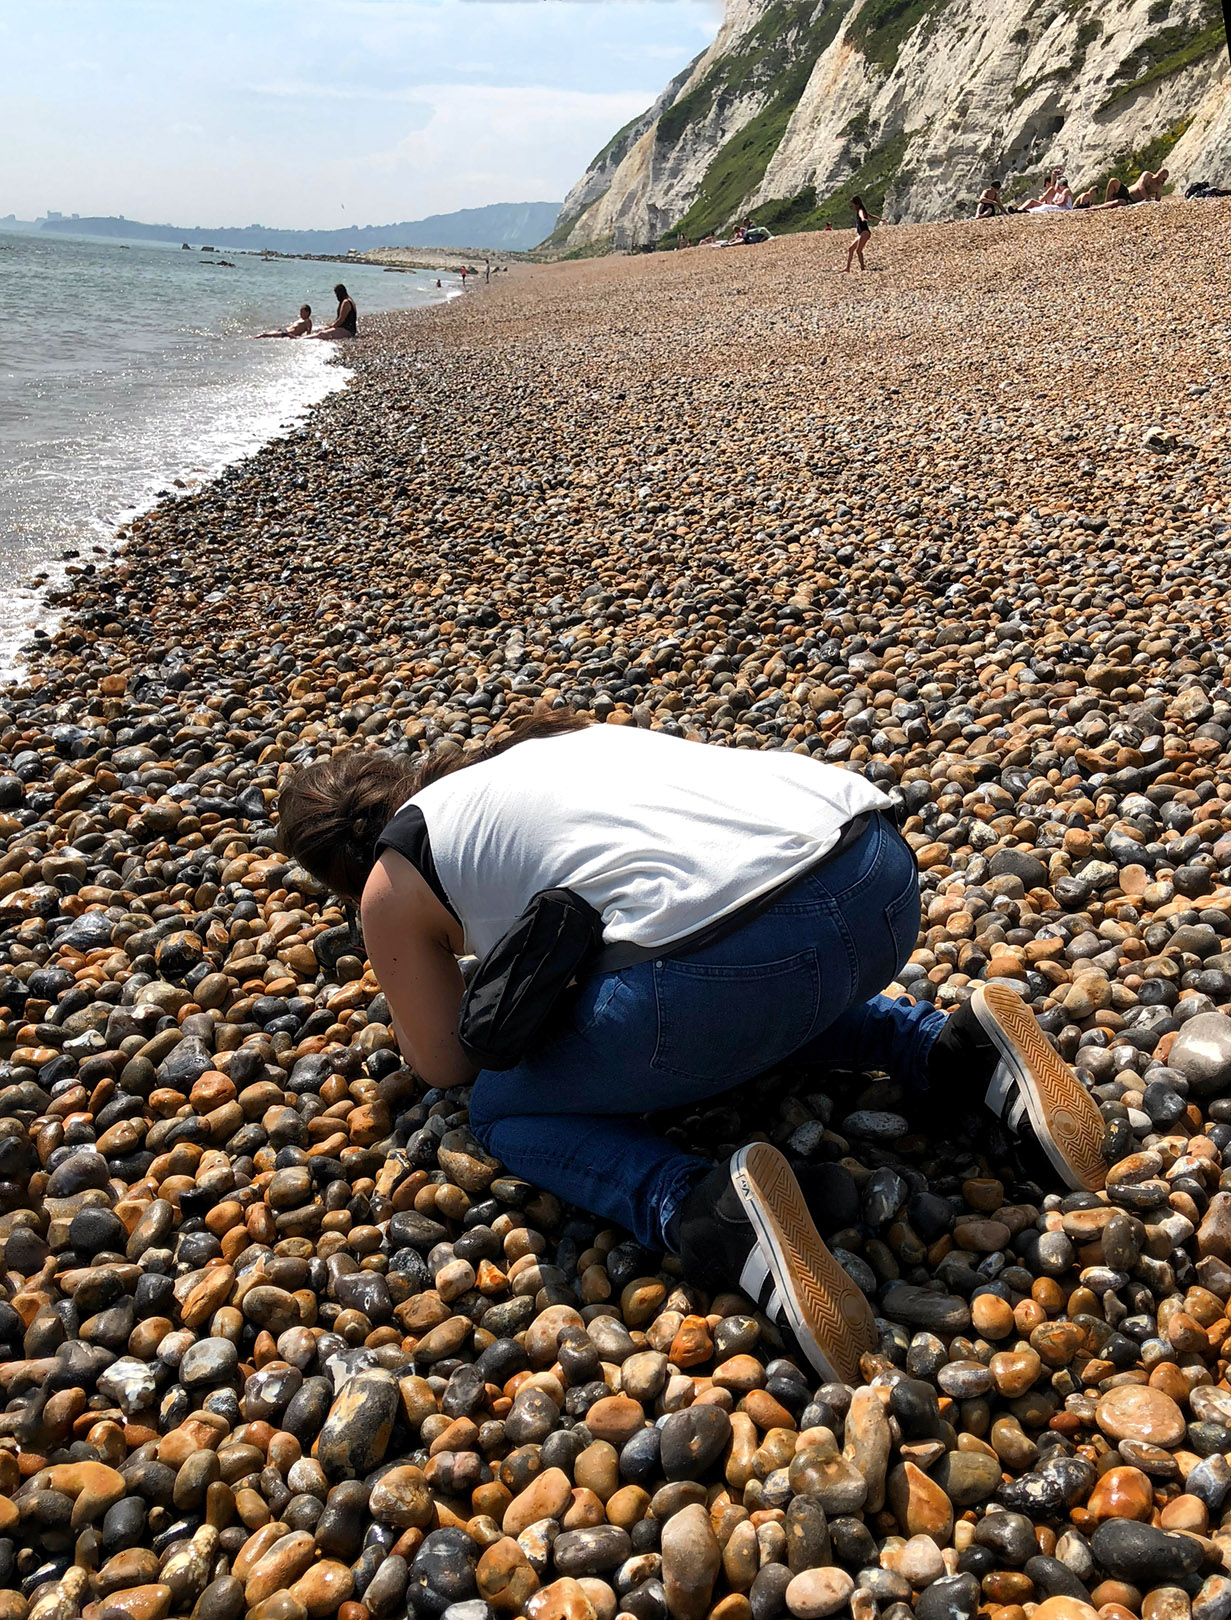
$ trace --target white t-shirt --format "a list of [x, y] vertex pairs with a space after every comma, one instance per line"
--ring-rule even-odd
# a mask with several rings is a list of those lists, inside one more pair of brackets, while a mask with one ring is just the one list
[[720, 920], [821, 860], [854, 817], [889, 806], [888, 796], [859, 775], [792, 752], [728, 749], [693, 743], [636, 727], [596, 724], [579, 731], [528, 742], [427, 785], [410, 801], [423, 815], [439, 889], [464, 928], [466, 949], [481, 956], [508, 930], [537, 892], [562, 886], [576, 892], [602, 914], [605, 944], [626, 943], [650, 950], [667, 947]]

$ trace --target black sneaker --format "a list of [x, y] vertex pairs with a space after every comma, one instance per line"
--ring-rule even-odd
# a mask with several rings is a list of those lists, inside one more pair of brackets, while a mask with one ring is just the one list
[[1106, 1167], [1103, 1156], [1104, 1124], [1096, 1103], [1043, 1034], [1025, 1002], [1006, 986], [979, 984], [969, 1000], [951, 1015], [929, 1054], [929, 1097], [942, 1106], [962, 1107], [973, 1090], [1017, 1143], [1035, 1142], [1054, 1171], [1070, 1189], [1096, 1191], [1104, 1186]]
[[782, 1154], [766, 1143], [753, 1143], [737, 1151], [729, 1162], [707, 1175], [686, 1199], [680, 1215], [678, 1241], [686, 1277], [713, 1292], [729, 1288], [744, 1293], [778, 1327], [790, 1333], [822, 1381], [858, 1382], [860, 1355], [876, 1347], [878, 1337], [871, 1308], [863, 1292], [836, 1261], [816, 1231], [800, 1186]]
[[827, 1241], [831, 1234], [861, 1224], [863, 1217], [859, 1189], [852, 1175], [839, 1162], [823, 1161], [814, 1163], [797, 1161], [791, 1165], [802, 1192], [811, 1217], [818, 1230]]

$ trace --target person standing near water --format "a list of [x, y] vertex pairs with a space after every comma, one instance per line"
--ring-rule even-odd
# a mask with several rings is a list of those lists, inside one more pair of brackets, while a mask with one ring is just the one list
[[333, 290], [338, 302], [334, 323], [330, 326], [308, 335], [315, 339], [338, 340], [348, 340], [357, 336], [357, 309], [344, 284], [336, 284]]
[[855, 216], [856, 236], [848, 251], [847, 263], [845, 267], [846, 274], [850, 272], [852, 259], [857, 257], [861, 271], [866, 269], [862, 251], [870, 240], [871, 232], [870, 220], [874, 219], [879, 223], [883, 218], [869, 212], [860, 196], [856, 195], [851, 198], [851, 207]]
[[[951, 1018], [929, 1003], [879, 996], [915, 950], [921, 918], [917, 863], [893, 822], [889, 797], [861, 775], [790, 752], [720, 749], [633, 727], [590, 724], [567, 709], [531, 715], [467, 756], [453, 749], [422, 759], [351, 748], [292, 775], [279, 798], [279, 847], [346, 901], [360, 903], [366, 951], [386, 998], [401, 1055], [429, 1087], [470, 1086], [470, 1129], [512, 1173], [633, 1232], [640, 1244], [680, 1255], [686, 1280], [714, 1294], [736, 1287], [795, 1339], [821, 1378], [852, 1380], [877, 1334], [868, 1301], [816, 1232], [805, 1190], [782, 1154], [763, 1140], [749, 1143], [717, 1166], [654, 1132], [643, 1115], [712, 1099], [790, 1059], [838, 1069], [884, 1071], [948, 1116], [986, 1107], [1048, 1174], [1072, 1189], [1097, 1190], [1105, 1178], [1101, 1113], [1038, 1028], [1023, 1000], [1001, 984], [980, 985]], [[587, 918], [589, 943], [560, 962], [561, 917]], [[483, 957], [465, 993], [457, 958], [467, 952]]]

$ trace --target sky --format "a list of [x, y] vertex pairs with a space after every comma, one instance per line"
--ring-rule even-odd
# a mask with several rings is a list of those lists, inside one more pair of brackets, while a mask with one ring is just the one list
[[670, 78], [713, 40], [721, 18], [716, 0], [269, 0], [0, 0], [0, 213], [31, 220], [50, 210], [188, 225], [262, 225], [304, 229], [387, 223], [496, 202], [558, 201], [615, 131], [651, 103]]

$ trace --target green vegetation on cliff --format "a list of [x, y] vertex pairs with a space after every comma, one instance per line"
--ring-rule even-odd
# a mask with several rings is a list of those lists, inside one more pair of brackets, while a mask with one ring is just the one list
[[647, 116], [644, 112], [637, 115], [618, 130], [589, 164], [591, 169], [602, 168], [616, 153], [621, 160], [624, 154], [623, 148], [628, 144], [628, 138]]
[[578, 260], [596, 257], [601, 257], [611, 252], [613, 245], [613, 237], [609, 234], [580, 245], [558, 256], [563, 260]]
[[[1227, 29], [1224, 21], [1212, 21], [1195, 35], [1183, 27], [1166, 28], [1149, 40], [1122, 63], [1117, 77], [1133, 74], [1129, 82], [1118, 84], [1097, 109], [1102, 113], [1154, 83], [1171, 76], [1216, 51], [1226, 49]], [[1206, 6], [1207, 15], [1212, 15], [1212, 9]]]
[[822, 230], [829, 226], [844, 228], [853, 222], [849, 198], [859, 194], [873, 213], [881, 213], [889, 187], [900, 174], [909, 139], [906, 134], [899, 134], [874, 149], [838, 191], [818, 201], [816, 190], [810, 186], [789, 199], [769, 201], [752, 212], [753, 221], [779, 234], [801, 231]]
[[1191, 117], [1177, 122], [1142, 148], [1124, 153], [1094, 181], [1101, 194], [1110, 178], [1115, 177], [1127, 184], [1134, 182], [1144, 170], [1156, 171], [1165, 166], [1170, 153], [1191, 124]]
[[850, 41], [860, 49], [869, 61], [886, 70], [892, 68], [906, 39], [929, 15], [942, 9], [948, 0], [866, 0], [853, 18], [848, 34]]
[[798, 100], [816, 59], [833, 40], [853, 0], [827, 0], [819, 9], [816, 0], [783, 0], [768, 11], [746, 36], [739, 49], [719, 59], [692, 89], [669, 106], [659, 118], [654, 140], [661, 147], [675, 146], [691, 127], [705, 122], [716, 105], [721, 109], [723, 102], [781, 82], [774, 96], [774, 101]]
[[1083, 71], [1090, 45], [1103, 35], [1103, 24], [1096, 19], [1087, 19], [1080, 26], [1075, 37], [1073, 51], [1068, 61], [1049, 68], [1024, 84], [1016, 85], [1012, 93], [1012, 102], [1016, 106], [1035, 92], [1041, 85], [1057, 80], [1076, 80]]
[[593, 204], [606, 194], [606, 189], [587, 206], [559, 219], [552, 232], [540, 246], [544, 248], [554, 248], [563, 246], [574, 228]]
[[769, 11], [749, 33], [741, 49], [717, 62], [688, 95], [675, 102], [659, 119], [655, 139], [658, 146], [675, 145], [690, 127], [706, 121], [716, 106], [772, 84], [775, 92], [764, 107], [721, 146], [709, 166], [692, 207], [660, 240], [672, 243], [680, 231], [694, 239], [727, 224], [759, 184], [802, 95], [816, 61], [834, 39], [854, 0], [829, 0], [819, 11], [814, 0], [788, 0]]
[[721, 147], [706, 173], [696, 200], [688, 212], [662, 240], [670, 246], [681, 231], [692, 241], [721, 227], [734, 218], [742, 203], [759, 182], [782, 138], [794, 106], [779, 100], [770, 104]]

